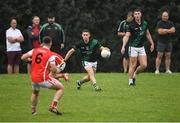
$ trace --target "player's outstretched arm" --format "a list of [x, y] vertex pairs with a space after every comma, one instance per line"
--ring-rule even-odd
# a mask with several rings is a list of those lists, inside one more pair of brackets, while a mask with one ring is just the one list
[[75, 51], [75, 49], [73, 48], [69, 50], [66, 55], [64, 59], [65, 62], [68, 60]]
[[152, 39], [152, 37], [148, 29], [146, 32], [146, 36], [151, 45], [150, 50], [152, 53], [154, 49], [154, 43]]

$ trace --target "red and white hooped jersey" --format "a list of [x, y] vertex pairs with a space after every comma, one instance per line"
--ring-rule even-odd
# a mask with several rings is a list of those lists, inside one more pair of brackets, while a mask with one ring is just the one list
[[51, 51], [46, 47], [39, 47], [41, 48], [36, 48], [28, 52], [32, 57], [32, 63], [31, 76], [32, 82], [37, 83], [39, 83], [50, 79], [49, 74], [49, 64], [52, 63], [50, 64], [55, 64], [55, 57], [53, 56]]
[[57, 67], [58, 67], [65, 62], [64, 61], [64, 60], [61, 55], [58, 54], [54, 52], [52, 52], [52, 56], [56, 57], [55, 58], [55, 62]]

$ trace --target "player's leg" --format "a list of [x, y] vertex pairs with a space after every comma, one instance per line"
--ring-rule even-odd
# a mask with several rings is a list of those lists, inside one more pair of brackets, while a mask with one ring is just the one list
[[77, 80], [76, 83], [78, 91], [80, 89], [82, 84], [86, 82], [89, 82], [90, 80], [90, 79], [89, 75], [84, 76], [81, 80]]
[[171, 59], [171, 53], [170, 52], [166, 52], [165, 55], [165, 61], [166, 69], [166, 73], [172, 74], [170, 73], [172, 73], [170, 69]]
[[134, 78], [137, 76], [135, 75], [145, 70], [147, 66], [147, 56], [145, 55], [140, 55], [139, 57], [138, 55], [139, 64], [141, 64], [137, 67], [135, 72], [134, 73], [133, 78]]
[[135, 70], [137, 66], [137, 57], [138, 55], [137, 48], [133, 47], [129, 47], [129, 73], [128, 71], [129, 77], [129, 85], [135, 85], [135, 83], [133, 81], [133, 77]]
[[32, 114], [35, 115], [36, 113], [36, 109], [38, 101], [39, 94], [40, 88], [40, 87], [37, 83], [33, 83], [32, 81], [32, 91], [31, 100], [31, 104]]
[[129, 76], [129, 85], [133, 85], [134, 84], [133, 79], [134, 74], [137, 64], [137, 57], [130, 57], [129, 70], [129, 74], [128, 72]]
[[55, 94], [54, 95], [54, 99], [53, 97], [52, 103], [49, 110], [50, 111], [53, 113], [58, 114], [56, 115], [60, 115], [63, 114], [59, 112], [57, 108], [57, 105], [60, 100], [60, 99], [62, 96], [64, 91], [64, 87], [62, 83], [60, 83], [57, 79], [50, 77], [50, 79], [49, 80], [42, 83], [39, 85], [42, 87], [51, 89], [56, 90]]
[[123, 65], [124, 73], [127, 73], [129, 63], [129, 59], [128, 59], [124, 57], [123, 60]]
[[39, 91], [35, 90], [32, 90], [31, 100], [31, 104], [32, 114], [35, 115], [36, 113], [36, 109], [38, 101]]
[[134, 77], [133, 75], [134, 81], [137, 73], [138, 74], [140, 72], [144, 71], [144, 70], [147, 66], [147, 58], [146, 54], [145, 49], [146, 48], [143, 47], [139, 48], [138, 52], [138, 56], [139, 64], [140, 64], [136, 69], [134, 73]]
[[92, 63], [91, 68], [90, 66], [85, 68], [85, 70], [86, 70], [90, 80], [95, 90], [96, 91], [100, 91], [101, 89], [97, 84], [95, 76], [96, 72], [97, 64], [97, 62], [93, 62], [95, 63]]
[[129, 59], [128, 46], [129, 48], [128, 44], [125, 49], [125, 53], [123, 55], [123, 65], [124, 73], [127, 73], [128, 72], [129, 60]]

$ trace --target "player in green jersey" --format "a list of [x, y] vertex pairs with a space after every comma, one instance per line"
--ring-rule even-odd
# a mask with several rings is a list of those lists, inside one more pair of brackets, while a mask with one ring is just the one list
[[88, 74], [81, 79], [82, 80], [77, 80], [77, 89], [80, 89], [82, 84], [86, 82], [91, 82], [95, 90], [96, 91], [100, 91], [101, 89], [96, 83], [95, 72], [96, 74], [97, 64], [97, 51], [105, 48], [109, 50], [107, 47], [103, 47], [98, 41], [98, 40], [91, 38], [91, 35], [89, 30], [86, 29], [82, 31], [82, 39], [81, 43], [80, 43], [76, 45], [68, 51], [66, 55], [64, 60], [67, 61], [73, 53], [77, 50], [79, 50], [81, 54], [82, 60], [82, 64], [87, 73]]
[[[142, 19], [142, 13], [140, 9], [135, 9], [133, 13], [134, 19], [129, 25], [129, 29], [127, 30], [126, 34], [123, 39], [123, 45], [121, 51], [121, 52], [123, 55], [125, 51], [125, 47], [129, 39], [129, 54], [130, 58], [129, 75], [129, 85], [135, 85], [135, 82], [136, 74], [144, 70], [147, 66], [147, 58], [144, 46], [144, 42], [146, 41], [146, 37], [147, 38], [151, 45], [150, 48], [151, 53], [154, 49], [154, 44], [151, 35], [149, 31], [147, 22], [146, 21]], [[137, 60], [139, 60], [139, 64], [140, 64], [137, 68]]]

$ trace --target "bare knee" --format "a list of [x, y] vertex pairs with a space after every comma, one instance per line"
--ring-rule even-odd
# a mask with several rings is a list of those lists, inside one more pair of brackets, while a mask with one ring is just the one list
[[147, 65], [148, 64], [144, 63], [140, 65], [142, 69], [146, 69]]
[[170, 59], [171, 56], [170, 53], [166, 53], [165, 56], [166, 59]]
[[38, 97], [39, 95], [39, 91], [35, 90], [33, 90], [32, 93], [33, 96]]
[[157, 59], [161, 60], [163, 56], [163, 53], [158, 53], [157, 55]]

